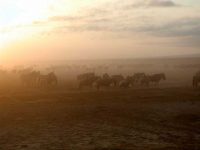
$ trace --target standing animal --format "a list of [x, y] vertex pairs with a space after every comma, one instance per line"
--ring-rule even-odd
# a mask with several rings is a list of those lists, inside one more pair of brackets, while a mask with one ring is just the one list
[[119, 87], [122, 88], [128, 88], [132, 86], [133, 86], [132, 77], [128, 76], [126, 78], [119, 83]]
[[135, 78], [134, 74], [133, 76], [127, 76], [126, 79], [127, 80], [129, 81], [131, 86], [134, 86], [140, 79], [141, 81], [141, 78], [137, 81]]
[[106, 73], [104, 74], [102, 74], [104, 75], [95, 82], [97, 89], [100, 89], [102, 87], [110, 87], [113, 83], [113, 81], [111, 77]]
[[80, 80], [79, 83], [79, 89], [83, 88], [84, 87], [88, 87], [92, 88], [93, 86], [96, 82], [96, 81], [100, 79], [100, 77], [98, 76], [91, 76]]
[[111, 79], [113, 82], [114, 86], [119, 86], [119, 83], [124, 80], [124, 77], [121, 75], [113, 75], [112, 74]]
[[200, 71], [196, 73], [193, 77], [193, 86], [194, 88], [198, 88], [200, 81]]
[[110, 87], [112, 85], [113, 81], [110, 79], [100, 78], [95, 82], [97, 89], [100, 89], [102, 87]]
[[95, 76], [95, 73], [89, 73], [91, 72], [87, 73], [81, 74], [77, 76], [77, 80], [79, 81], [87, 79], [92, 78]]
[[144, 86], [149, 87], [150, 81], [150, 77], [147, 75], [145, 75], [141, 80], [140, 82], [142, 86]]
[[22, 73], [20, 77], [20, 78], [23, 85], [26, 86], [33, 87], [38, 85], [38, 80], [40, 76], [40, 72], [38, 71], [30, 71], [32, 72]]
[[57, 77], [54, 72], [51, 72], [46, 75], [40, 75], [39, 78], [39, 85], [41, 86], [56, 85], [57, 85], [58, 81]]
[[110, 79], [112, 78], [108, 75], [110, 74], [104, 73], [106, 74], [103, 74], [102, 78], [106, 80], [109, 79]]
[[133, 76], [133, 81], [134, 83], [138, 83], [145, 77], [145, 73], [135, 73]]
[[77, 80], [79, 81], [79, 89], [81, 89], [83, 87], [92, 87], [94, 82], [96, 81], [98, 77], [95, 75], [95, 73], [88, 72], [88, 73], [81, 74], [77, 76]]
[[164, 73], [159, 73], [161, 74], [155, 74], [148, 76], [148, 77], [150, 81], [151, 82], [155, 84], [156, 85], [158, 85], [159, 84], [161, 80], [166, 80], [166, 77]]

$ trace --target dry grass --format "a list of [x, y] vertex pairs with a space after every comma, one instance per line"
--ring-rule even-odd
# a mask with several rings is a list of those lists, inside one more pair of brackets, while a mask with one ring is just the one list
[[0, 149], [4, 150], [68, 150], [72, 149], [79, 150], [83, 149], [96, 150], [127, 150], [131, 149], [136, 150], [179, 150], [196, 150], [200, 149], [200, 91], [187, 88], [166, 88], [164, 89], [137, 89], [119, 90], [121, 89], [109, 90], [93, 91], [87, 90], [79, 91], [75, 90], [67, 91], [68, 90], [54, 89], [15, 89], [0, 92]]

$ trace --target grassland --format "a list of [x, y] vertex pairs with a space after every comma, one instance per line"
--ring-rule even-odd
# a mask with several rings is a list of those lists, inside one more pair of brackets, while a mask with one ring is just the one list
[[0, 149], [5, 150], [69, 150], [73, 149], [78, 150], [136, 150], [200, 150], [200, 90], [196, 90], [189, 88], [161, 88], [139, 89], [104, 89], [99, 91], [95, 90], [85, 90], [45, 89], [22, 89], [18, 88], [7, 91], [0, 91]]

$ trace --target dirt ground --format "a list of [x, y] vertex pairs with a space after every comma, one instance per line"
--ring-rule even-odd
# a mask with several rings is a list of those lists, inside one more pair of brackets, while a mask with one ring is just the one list
[[96, 90], [67, 90], [51, 89], [47, 90], [41, 89], [18, 89], [6, 91], [0, 91], [0, 150], [200, 150], [200, 90], [195, 90], [191, 88], [168, 88], [158, 89], [106, 89], [98, 91]]

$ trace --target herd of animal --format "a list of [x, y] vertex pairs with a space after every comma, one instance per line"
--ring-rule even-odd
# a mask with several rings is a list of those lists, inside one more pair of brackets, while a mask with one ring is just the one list
[[79, 74], [77, 78], [79, 82], [79, 87], [80, 89], [84, 87], [95, 87], [98, 89], [100, 89], [102, 87], [114, 87], [127, 88], [132, 87], [136, 85], [139, 85], [148, 87], [151, 83], [155, 85], [156, 87], [162, 80], [166, 80], [166, 77], [164, 73], [149, 75], [148, 75], [144, 73], [135, 73], [134, 75], [125, 77], [121, 75], [110, 75], [106, 73], [101, 76], [99, 76], [94, 73], [86, 73], [82, 74]]
[[[166, 80], [166, 75], [163, 73], [149, 75], [141, 72], [142, 73], [136, 73], [132, 75], [126, 76], [126, 77], [120, 74], [116, 75], [110, 75], [106, 73], [100, 76], [92, 72], [88, 72], [88, 73], [79, 74], [77, 77], [78, 85], [79, 89], [86, 87], [91, 87], [91, 88], [95, 87], [95, 88], [99, 89], [103, 87], [111, 87], [128, 88], [136, 86], [148, 87], [151, 85], [158, 86], [160, 82]], [[43, 74], [39, 71], [37, 71], [29, 69], [22, 69], [24, 70], [20, 70], [17, 72], [20, 76], [20, 80], [23, 86], [32, 87], [43, 87], [57, 85], [58, 83], [58, 78], [54, 72], [50, 72], [46, 74]], [[198, 71], [193, 77], [192, 84], [194, 88], [198, 88], [200, 84], [200, 71]], [[1, 71], [1, 74], [6, 74], [6, 72]]]
[[51, 73], [45, 74], [46, 75], [40, 73], [40, 71], [32, 71], [30, 72], [26, 72], [21, 74], [20, 77], [21, 81], [24, 86], [32, 87], [43, 86], [53, 85], [57, 85], [58, 82], [57, 77], [54, 72], [49, 72]]

